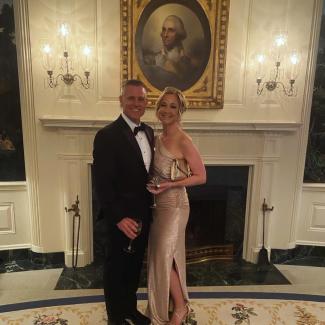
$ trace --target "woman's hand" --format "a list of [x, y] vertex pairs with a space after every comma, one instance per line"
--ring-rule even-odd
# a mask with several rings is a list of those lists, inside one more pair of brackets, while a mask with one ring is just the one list
[[163, 181], [165, 182], [161, 182], [157, 185], [152, 184], [154, 183], [148, 183], [147, 186], [147, 190], [151, 193], [157, 195], [155, 194], [159, 194], [170, 188], [171, 188], [173, 183], [168, 181]]

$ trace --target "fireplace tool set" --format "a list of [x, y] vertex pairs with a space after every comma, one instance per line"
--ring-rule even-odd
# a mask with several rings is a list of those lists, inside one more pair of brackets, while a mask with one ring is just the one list
[[[65, 207], [65, 211], [68, 212], [72, 211], [74, 212], [73, 219], [72, 224], [73, 222], [72, 237], [72, 265], [73, 269], [76, 269], [78, 261], [79, 242], [80, 226], [80, 216], [79, 211], [80, 213], [78, 195], [77, 195], [75, 203], [69, 208]], [[77, 232], [76, 234], [76, 230], [77, 228]], [[76, 239], [75, 241], [75, 237], [76, 235]]]
[[266, 212], [271, 211], [273, 211], [274, 207], [272, 206], [271, 208], [267, 206], [266, 200], [265, 197], [262, 205], [263, 217], [263, 238], [262, 247], [260, 251], [259, 250], [258, 260], [258, 264], [259, 266], [268, 265], [270, 264], [267, 251], [265, 247], [265, 216]]

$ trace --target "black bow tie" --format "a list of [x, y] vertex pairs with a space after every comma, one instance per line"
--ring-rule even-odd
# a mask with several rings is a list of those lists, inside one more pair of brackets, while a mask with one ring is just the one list
[[135, 136], [136, 136], [139, 131], [145, 131], [145, 126], [143, 124], [139, 124], [141, 125], [135, 127], [133, 132]]

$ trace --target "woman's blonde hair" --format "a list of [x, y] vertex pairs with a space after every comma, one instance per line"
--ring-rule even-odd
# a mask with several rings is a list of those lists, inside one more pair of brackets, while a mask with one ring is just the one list
[[183, 94], [180, 90], [174, 87], [166, 87], [161, 94], [158, 99], [156, 103], [156, 113], [157, 113], [160, 107], [161, 102], [163, 98], [166, 94], [174, 94], [177, 96], [179, 103], [179, 115], [181, 116], [187, 109], [187, 102], [184, 95]]

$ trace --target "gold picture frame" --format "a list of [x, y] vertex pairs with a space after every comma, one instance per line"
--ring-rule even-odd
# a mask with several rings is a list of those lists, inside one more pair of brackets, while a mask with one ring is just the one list
[[161, 91], [167, 86], [173, 86], [182, 90], [187, 98], [190, 108], [223, 108], [224, 87], [229, 9], [229, 0], [121, 0], [121, 82], [130, 79], [138, 79], [144, 82], [148, 91], [148, 104], [150, 108], [154, 106]]

